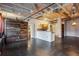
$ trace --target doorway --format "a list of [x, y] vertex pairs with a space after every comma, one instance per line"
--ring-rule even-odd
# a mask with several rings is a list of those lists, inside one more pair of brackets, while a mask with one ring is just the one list
[[64, 24], [62, 24], [62, 38], [64, 38]]

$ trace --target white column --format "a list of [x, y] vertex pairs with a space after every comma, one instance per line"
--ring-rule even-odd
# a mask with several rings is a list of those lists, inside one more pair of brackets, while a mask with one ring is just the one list
[[62, 37], [61, 32], [62, 28], [61, 30], [61, 19], [59, 18], [57, 18], [57, 21], [55, 31], [55, 35], [61, 38]]
[[31, 24], [31, 38], [35, 38], [35, 24]]

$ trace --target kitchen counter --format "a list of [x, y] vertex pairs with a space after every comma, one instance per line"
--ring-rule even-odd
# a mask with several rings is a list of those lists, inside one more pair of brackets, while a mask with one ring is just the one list
[[50, 42], [54, 41], [55, 40], [55, 36], [54, 32], [46, 31], [36, 31], [36, 38], [39, 39], [44, 40]]

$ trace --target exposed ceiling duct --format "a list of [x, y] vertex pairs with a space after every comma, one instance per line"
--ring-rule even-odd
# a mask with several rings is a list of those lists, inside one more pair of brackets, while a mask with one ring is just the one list
[[22, 20], [26, 17], [18, 15], [13, 13], [11, 13], [4, 11], [0, 11], [1, 14], [2, 12], [2, 16], [5, 18], [16, 19], [16, 18], [20, 20]]

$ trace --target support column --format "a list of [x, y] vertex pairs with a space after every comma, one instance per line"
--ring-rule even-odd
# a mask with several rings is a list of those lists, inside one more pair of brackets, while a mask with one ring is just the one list
[[61, 50], [62, 44], [61, 46], [62, 40], [62, 32], [61, 23], [61, 19], [59, 18], [57, 18], [57, 22], [55, 26], [55, 36], [56, 34], [55, 44], [59, 50], [60, 48]]
[[31, 24], [31, 38], [35, 38], [35, 24]]

